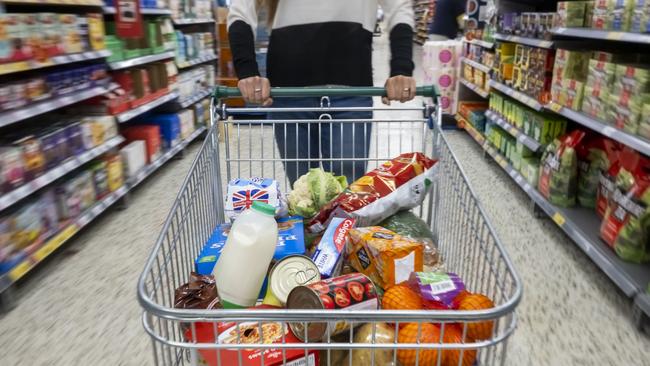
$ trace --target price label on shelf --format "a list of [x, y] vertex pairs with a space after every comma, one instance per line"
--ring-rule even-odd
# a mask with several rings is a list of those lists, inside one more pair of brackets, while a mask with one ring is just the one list
[[552, 217], [553, 220], [557, 225], [562, 226], [566, 221], [562, 214], [561, 214], [558, 212], [556, 212]]
[[562, 109], [563, 107], [559, 104], [555, 102], [551, 102], [550, 105], [550, 109], [554, 112], [559, 113]]
[[9, 272], [9, 276], [12, 281], [16, 281], [21, 278], [24, 274], [28, 272], [32, 265], [31, 264], [28, 260], [23, 260], [21, 263], [16, 266]]
[[76, 225], [70, 225], [50, 240], [44, 245], [34, 253], [33, 257], [37, 263], [45, 258], [60, 246], [77, 232], [77, 228]]
[[619, 40], [623, 39], [624, 35], [622, 32], [609, 32], [606, 37], [607, 40]]

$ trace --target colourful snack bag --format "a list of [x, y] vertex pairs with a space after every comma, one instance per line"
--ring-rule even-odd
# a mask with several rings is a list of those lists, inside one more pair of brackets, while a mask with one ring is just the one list
[[575, 205], [576, 199], [578, 167], [576, 149], [586, 134], [578, 129], [555, 140], [548, 145], [542, 156], [541, 163], [540, 176], [538, 186], [540, 193], [553, 204], [565, 207], [570, 207]]
[[618, 256], [627, 261], [638, 263], [650, 262], [650, 161], [645, 158], [641, 158], [636, 166], [626, 165], [618, 172], [615, 188], [611, 196], [600, 230], [600, 235], [616, 252]]
[[337, 197], [322, 208], [318, 214], [309, 222], [308, 227], [311, 232], [319, 232], [324, 231], [332, 217], [347, 217], [357, 219], [357, 226], [367, 226], [376, 224], [403, 209], [410, 209], [421, 204], [429, 190], [435, 172], [433, 168], [436, 162], [421, 153], [406, 153], [397, 157], [368, 173], [353, 183]]
[[578, 190], [577, 194], [578, 202], [581, 206], [589, 208], [596, 208], [597, 194], [600, 178], [603, 172], [608, 171], [611, 165], [618, 157], [618, 146], [614, 141], [598, 136], [585, 143], [578, 146]]
[[381, 227], [366, 227], [349, 230], [349, 241], [347, 247], [348, 258], [353, 268], [371, 278], [374, 283], [385, 289], [408, 280], [411, 272], [421, 272], [423, 268], [423, 257], [424, 243], [411, 238], [402, 236]]
[[420, 294], [426, 307], [431, 309], [440, 308], [441, 303], [444, 307], [451, 308], [453, 300], [465, 289], [465, 285], [459, 276], [453, 273], [435, 272], [413, 272], [409, 279], [409, 287]]

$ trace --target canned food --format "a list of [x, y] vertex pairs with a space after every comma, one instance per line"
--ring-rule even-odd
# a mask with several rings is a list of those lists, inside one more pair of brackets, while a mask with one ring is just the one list
[[[305, 286], [300, 286], [293, 289], [289, 295], [287, 302], [287, 309], [312, 309], [321, 310], [325, 309], [332, 310], [342, 309], [351, 310], [376, 310], [380, 306], [375, 286], [367, 276], [359, 273], [353, 273], [347, 275], [331, 278]], [[303, 322], [290, 323], [290, 328], [297, 337], [305, 342], [315, 342], [323, 340], [327, 334], [334, 336], [350, 329], [350, 324], [346, 321], [337, 321], [333, 322], [319, 322], [309, 323], [306, 330]]]
[[282, 304], [286, 304], [289, 294], [294, 288], [311, 284], [320, 281], [321, 277], [318, 268], [310, 258], [302, 255], [290, 255], [277, 262], [270, 271], [269, 278], [269, 282], [272, 293]]

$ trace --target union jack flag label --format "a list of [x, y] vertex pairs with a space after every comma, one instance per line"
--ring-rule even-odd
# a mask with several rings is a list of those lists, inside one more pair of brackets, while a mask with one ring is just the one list
[[258, 201], [269, 204], [277, 208], [280, 206], [280, 195], [277, 181], [271, 179], [253, 178], [248, 180], [244, 179], [237, 179], [230, 182], [228, 186], [228, 190], [225, 199], [225, 207], [226, 215], [233, 220], [238, 214], [252, 206], [253, 202]]

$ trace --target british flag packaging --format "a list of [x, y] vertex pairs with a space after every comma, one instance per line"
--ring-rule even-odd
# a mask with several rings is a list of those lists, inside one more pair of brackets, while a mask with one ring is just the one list
[[255, 200], [272, 205], [276, 208], [276, 217], [281, 216], [285, 216], [288, 212], [286, 202], [279, 188], [278, 182], [272, 179], [255, 177], [248, 179], [234, 179], [229, 182], [225, 199], [225, 203], [224, 207], [226, 216], [232, 221], [243, 211], [250, 208]]

